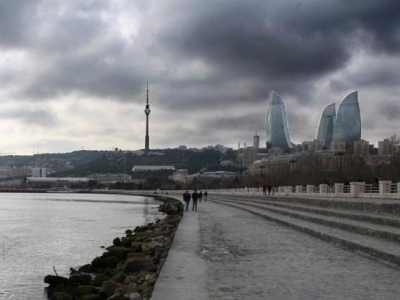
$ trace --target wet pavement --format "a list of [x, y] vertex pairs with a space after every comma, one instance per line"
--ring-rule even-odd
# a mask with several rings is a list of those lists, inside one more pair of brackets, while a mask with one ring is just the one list
[[190, 212], [185, 214], [178, 229], [166, 263], [157, 282], [152, 299], [325, 299], [399, 299], [398, 292], [400, 285], [400, 271], [364, 257], [337, 247], [303, 233], [264, 219], [242, 210], [209, 201], [199, 203], [198, 213]]

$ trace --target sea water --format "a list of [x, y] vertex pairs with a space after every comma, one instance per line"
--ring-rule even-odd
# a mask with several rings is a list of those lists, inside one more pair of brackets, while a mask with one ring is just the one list
[[68, 276], [70, 267], [77, 267], [91, 262], [95, 257], [100, 255], [105, 251], [101, 246], [108, 247], [114, 238], [124, 236], [125, 230], [154, 221], [162, 215], [157, 209], [160, 202], [148, 197], [120, 195], [84, 194], [56, 194], [0, 193], [0, 299], [46, 299], [44, 277], [48, 274], [55, 274], [55, 270], [61, 276]]

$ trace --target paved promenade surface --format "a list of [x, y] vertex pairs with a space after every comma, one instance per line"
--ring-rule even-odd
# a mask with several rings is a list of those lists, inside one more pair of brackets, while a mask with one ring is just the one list
[[184, 215], [178, 229], [166, 263], [156, 284], [152, 299], [270, 299], [274, 300], [297, 299], [330, 299], [334, 300], [345, 299], [379, 299], [392, 300], [399, 299], [400, 281], [400, 270], [386, 266], [362, 256], [346, 251], [308, 235], [275, 223], [267, 221], [252, 214], [238, 209], [203, 200], [199, 205], [197, 213], [190, 211]]

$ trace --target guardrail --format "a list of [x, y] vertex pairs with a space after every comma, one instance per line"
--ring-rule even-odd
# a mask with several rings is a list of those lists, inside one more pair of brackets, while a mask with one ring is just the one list
[[[391, 181], [379, 181], [379, 184], [366, 184], [363, 182], [352, 182], [348, 185], [337, 183], [332, 186], [325, 184], [321, 184], [317, 186], [312, 185], [300, 186], [282, 186], [274, 187], [270, 195], [283, 196], [324, 196], [335, 197], [358, 198], [375, 198], [396, 199], [400, 199], [400, 182], [396, 183], [392, 183]], [[225, 194], [243, 194], [264, 195], [263, 188], [261, 187], [244, 187], [246, 188], [226, 189], [219, 189], [209, 190], [209, 192]], [[265, 193], [268, 194], [268, 189]]]

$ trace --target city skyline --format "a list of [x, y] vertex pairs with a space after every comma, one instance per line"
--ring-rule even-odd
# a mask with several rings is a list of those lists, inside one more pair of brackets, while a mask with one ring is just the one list
[[146, 81], [151, 82], [152, 105], [150, 134], [152, 138], [150, 148], [173, 148], [182, 144], [192, 147], [220, 144], [236, 148], [238, 140], [251, 145], [253, 132], [260, 131], [260, 144], [265, 145], [265, 117], [268, 107], [268, 92], [274, 90], [284, 98], [291, 141], [296, 144], [316, 138], [322, 110], [331, 103], [339, 101], [354, 90], [358, 90], [362, 117], [362, 138], [374, 144], [399, 132], [400, 95], [400, 2], [396, 0], [355, 2], [311, 0], [299, 1], [224, 0], [214, 4], [196, 0], [189, 2], [181, 0], [165, 1], [53, 1], [34, 0], [30, 1], [4, 1], [0, 3], [0, 137], [0, 154], [21, 154], [65, 152], [84, 149], [108, 150], [114, 147], [128, 150], [143, 149], [145, 126], [143, 107], [146, 95]]

